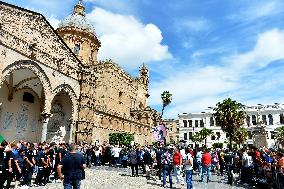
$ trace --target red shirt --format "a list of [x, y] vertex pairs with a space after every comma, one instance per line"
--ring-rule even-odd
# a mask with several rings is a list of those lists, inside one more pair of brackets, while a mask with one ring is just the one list
[[255, 152], [256, 157], [260, 157], [260, 152], [258, 151]]
[[202, 163], [203, 165], [207, 166], [211, 164], [211, 156], [207, 151], [206, 153], [202, 155]]
[[180, 160], [182, 157], [181, 153], [179, 152], [178, 152], [174, 154], [173, 157], [173, 164], [176, 165], [180, 165], [181, 164]]

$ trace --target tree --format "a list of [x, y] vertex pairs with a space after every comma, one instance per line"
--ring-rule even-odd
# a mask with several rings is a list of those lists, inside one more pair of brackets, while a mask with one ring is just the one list
[[204, 141], [206, 147], [207, 139], [207, 137], [213, 134], [213, 131], [210, 129], [204, 128], [198, 132], [193, 136], [192, 141], [195, 142], [199, 142], [197, 143]]
[[284, 144], [284, 126], [280, 126], [282, 127], [279, 127], [274, 130], [276, 135], [275, 136], [276, 141], [277, 139], [278, 144], [281, 144], [283, 148]]
[[120, 144], [122, 144], [128, 146], [131, 144], [131, 141], [134, 141], [134, 136], [133, 134], [123, 133], [112, 133], [110, 134], [109, 135], [109, 143], [113, 145]]
[[218, 102], [216, 105], [217, 107], [213, 109], [216, 112], [213, 115], [216, 121], [225, 133], [226, 132], [229, 136], [229, 148], [232, 149], [232, 141], [235, 131], [243, 125], [245, 118], [244, 106], [242, 104], [235, 101], [229, 98], [227, 99], [226, 99], [222, 102]]
[[203, 129], [199, 131], [199, 133], [201, 136], [202, 140], [204, 140], [204, 141], [205, 147], [207, 142], [207, 137], [212, 135], [213, 134], [213, 130], [205, 128], [203, 128]]
[[240, 148], [240, 145], [244, 143], [248, 137], [248, 131], [244, 128], [242, 127], [238, 129], [234, 134], [232, 139]]
[[222, 149], [223, 147], [223, 143], [213, 143], [212, 147], [215, 149], [218, 148]]
[[203, 140], [198, 132], [196, 133], [194, 133], [196, 134], [192, 136], [192, 141], [195, 143], [199, 143], [203, 141]]
[[163, 115], [163, 114], [165, 107], [169, 105], [171, 103], [172, 99], [172, 95], [169, 91], [165, 91], [161, 94], [162, 104], [163, 102], [162, 109], [162, 113], [161, 118]]

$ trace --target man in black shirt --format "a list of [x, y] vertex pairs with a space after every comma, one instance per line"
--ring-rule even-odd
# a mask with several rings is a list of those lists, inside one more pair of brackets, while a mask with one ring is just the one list
[[[77, 147], [75, 144], [71, 144], [69, 147], [70, 154], [69, 152], [62, 160], [58, 166], [58, 174], [61, 180], [65, 179], [64, 180], [63, 185], [64, 185], [64, 189], [71, 189], [72, 187], [75, 189], [80, 189], [80, 186], [82, 178], [82, 170], [86, 168], [86, 165], [84, 161], [83, 155], [77, 152]], [[63, 176], [62, 173], [62, 168], [63, 170]]]
[[47, 166], [48, 162], [47, 164], [47, 159], [45, 155], [45, 151], [41, 148], [39, 146], [37, 153], [37, 163], [36, 163], [38, 167], [38, 172], [35, 180], [35, 184], [37, 185], [44, 186], [45, 184], [43, 179], [45, 171], [44, 173], [44, 171]]
[[[0, 188], [4, 188], [4, 184], [7, 180], [6, 187], [6, 188], [10, 188], [10, 185], [13, 179], [12, 164], [13, 164], [12, 149], [8, 146], [5, 147], [5, 145], [2, 144], [0, 148], [0, 157], [3, 161], [4, 168], [3, 166], [2, 170], [2, 173], [0, 173]], [[4, 146], [5, 148], [4, 150]]]
[[25, 169], [23, 171], [23, 185], [26, 185], [31, 186], [31, 181], [33, 172], [34, 164], [35, 166], [35, 161], [33, 153], [34, 148], [34, 144], [29, 144], [27, 147], [25, 154], [26, 154], [25, 165]]

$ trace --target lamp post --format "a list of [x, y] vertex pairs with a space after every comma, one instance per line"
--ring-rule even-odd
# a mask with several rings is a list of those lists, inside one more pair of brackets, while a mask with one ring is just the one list
[[[164, 91], [161, 95], [162, 103], [162, 107], [161, 122], [163, 119], [163, 115], [165, 107], [169, 105], [171, 103], [172, 99], [172, 94], [168, 91]], [[164, 125], [166, 132], [166, 136], [164, 136], [164, 143], [166, 146], [166, 142], [167, 130], [166, 125]]]

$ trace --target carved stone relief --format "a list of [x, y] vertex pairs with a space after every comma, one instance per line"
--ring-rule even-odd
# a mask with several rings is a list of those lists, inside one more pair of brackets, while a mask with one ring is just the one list
[[6, 112], [4, 116], [3, 130], [7, 130], [11, 129], [13, 125], [14, 113], [8, 112]]
[[[52, 116], [49, 121], [48, 128], [48, 134], [47, 138], [52, 140], [53, 139], [57, 139], [58, 136], [61, 136], [60, 128], [62, 127], [66, 127], [64, 125], [65, 112], [64, 114], [62, 106], [59, 102], [55, 102], [52, 107], [51, 112]], [[64, 134], [63, 138], [65, 136]], [[65, 133], [66, 135], [66, 132]]]
[[22, 104], [20, 110], [17, 115], [16, 122], [16, 134], [15, 138], [18, 140], [22, 140], [24, 138], [25, 134], [26, 130], [27, 132], [28, 116], [28, 106], [24, 104]]
[[35, 116], [32, 120], [30, 126], [31, 124], [31, 132], [36, 132], [37, 124], [38, 122]]

